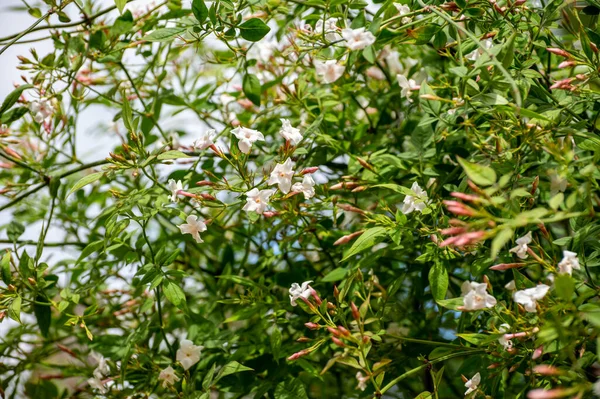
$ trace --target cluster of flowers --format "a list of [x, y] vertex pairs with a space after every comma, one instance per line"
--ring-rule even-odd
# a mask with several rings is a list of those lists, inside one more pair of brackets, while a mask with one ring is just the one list
[[[294, 183], [293, 179], [296, 174], [294, 170], [295, 165], [291, 158], [287, 158], [283, 163], [278, 163], [274, 168], [267, 182], [268, 186], [277, 185], [281, 193], [294, 195], [302, 193], [305, 199], [311, 199], [315, 194], [315, 182], [311, 174], [317, 171], [318, 167], [306, 168], [299, 173], [303, 176], [302, 181]], [[275, 193], [274, 189], [259, 189], [255, 187], [246, 192], [247, 202], [242, 209], [248, 212], [252, 211], [260, 214], [264, 214], [271, 196]], [[238, 139], [238, 149], [245, 154], [249, 154], [254, 143], [258, 141], [265, 141], [264, 136], [260, 131], [242, 127], [238, 127], [232, 130], [232, 134]], [[187, 215], [186, 223], [178, 226], [183, 234], [190, 234], [198, 244], [203, 242], [200, 233], [206, 231], [207, 227], [205, 222], [200, 220], [194, 215]], [[302, 141], [303, 137], [299, 129], [292, 126], [289, 120], [281, 118], [282, 126], [279, 133], [285, 139], [288, 146], [295, 147]], [[193, 144], [195, 149], [202, 150], [210, 148], [219, 156], [223, 156], [223, 152], [215, 145], [216, 132], [212, 129], [203, 133]], [[178, 195], [183, 195], [196, 199], [196, 195], [185, 191], [182, 182], [169, 179], [168, 188], [171, 192], [170, 201], [177, 202]]]
[[[102, 394], [108, 393], [107, 383], [111, 381], [110, 374], [110, 367], [107, 360], [101, 355], [92, 352], [92, 357], [98, 365], [93, 372], [93, 377], [87, 380], [88, 385]], [[188, 340], [182, 340], [179, 348], [176, 353], [176, 361], [180, 363], [185, 372], [194, 365], [199, 362], [201, 353], [203, 347], [194, 345], [192, 341]], [[180, 380], [172, 366], [170, 365], [159, 372], [158, 380], [162, 382], [162, 386], [166, 388]]]

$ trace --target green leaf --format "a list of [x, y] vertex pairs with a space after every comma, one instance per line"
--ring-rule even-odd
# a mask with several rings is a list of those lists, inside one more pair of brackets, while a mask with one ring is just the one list
[[[40, 331], [43, 337], [48, 337], [49, 330], [51, 323], [51, 305], [43, 296], [39, 295], [36, 299], [36, 303], [34, 303], [33, 308], [34, 313], [37, 320]], [[40, 303], [47, 303], [47, 305], [43, 305]]]
[[458, 297], [456, 298], [440, 300], [436, 301], [438, 305], [439, 305], [445, 308], [453, 310], [458, 310], [458, 307], [463, 306], [464, 302], [464, 301], [463, 297]]
[[12, 284], [12, 275], [10, 266], [11, 254], [8, 250], [2, 257], [0, 261], [0, 268], [1, 272], [2, 280], [6, 285]]
[[9, 94], [4, 100], [0, 108], [0, 115], [10, 108], [17, 102], [21, 95], [24, 90], [34, 87], [30, 84], [26, 84], [18, 87]]
[[20, 318], [21, 306], [22, 300], [20, 296], [18, 296], [13, 299], [8, 309], [8, 314], [10, 318], [18, 322], [19, 323], [21, 323]]
[[428, 277], [432, 294], [435, 300], [441, 300], [445, 299], [446, 294], [448, 287], [449, 282], [448, 273], [446, 267], [440, 262], [435, 262], [433, 267], [430, 269]]
[[153, 42], [160, 42], [171, 41], [176, 37], [182, 34], [186, 31], [186, 28], [162, 28], [155, 30], [148, 35], [143, 38], [143, 40]]
[[478, 164], [472, 163], [460, 157], [457, 157], [458, 161], [463, 168], [469, 179], [476, 184], [484, 186], [488, 186], [495, 183], [497, 177], [495, 171], [491, 168], [487, 166], [483, 166]]
[[261, 94], [262, 88], [259, 79], [255, 75], [249, 74], [245, 74], [243, 81], [243, 91], [247, 98], [253, 103], [258, 106], [260, 106], [261, 98]]
[[5, 124], [9, 124], [19, 119], [23, 116], [28, 112], [28, 108], [26, 107], [17, 107], [11, 109], [1, 115], [0, 119], [0, 123]]
[[181, 309], [185, 308], [186, 303], [186, 299], [185, 294], [180, 286], [174, 282], [170, 280], [165, 280], [163, 283], [163, 290], [166, 297], [173, 305]]
[[348, 269], [342, 268], [336, 268], [321, 279], [322, 282], [332, 282], [342, 280], [346, 275], [348, 271]]
[[216, 368], [216, 363], [213, 363], [212, 367], [211, 368], [205, 376], [202, 383], [202, 389], [207, 390], [212, 386], [213, 382], [214, 375]]
[[457, 334], [457, 336], [461, 338], [470, 343], [478, 346], [486, 344], [493, 341], [498, 337], [494, 335], [481, 334], [473, 333], [465, 333], [463, 334]]
[[269, 27], [261, 20], [257, 18], [251, 18], [242, 24], [238, 26], [241, 36], [246, 40], [253, 42], [259, 41], [270, 31], [270, 27]]
[[83, 177], [75, 184], [67, 194], [65, 197], [65, 199], [69, 197], [71, 194], [87, 185], [92, 183], [100, 179], [104, 174], [104, 172], [96, 172]]
[[559, 297], [565, 301], [571, 302], [575, 289], [575, 284], [572, 277], [567, 274], [557, 274], [554, 281], [554, 290]]
[[158, 155], [156, 159], [162, 160], [166, 160], [184, 158], [189, 158], [189, 156], [182, 152], [177, 150], [170, 150], [172, 151], [167, 151]]
[[200, 24], [201, 24], [205, 21], [208, 16], [208, 9], [205, 4], [203, 0], [193, 0], [192, 3], [192, 11], [194, 15]]
[[245, 366], [241, 364], [236, 361], [231, 361], [220, 369], [214, 381], [214, 385], [222, 378], [228, 375], [241, 372], [248, 371], [254, 371], [253, 369]]
[[279, 383], [276, 388], [274, 394], [275, 399], [309, 399], [302, 383], [299, 379], [292, 379]]
[[383, 227], [375, 227], [367, 230], [361, 235], [357, 239], [342, 260], [342, 262], [359, 253], [371, 247], [382, 240], [387, 234], [387, 229]]
[[115, 4], [117, 7], [120, 13], [123, 13], [124, 8], [127, 2], [127, 0], [114, 0]]
[[273, 357], [277, 362], [279, 358], [282, 341], [282, 336], [281, 332], [277, 326], [275, 325], [272, 330], [270, 337], [271, 350], [273, 355]]
[[513, 233], [514, 233], [512, 229], [505, 228], [499, 231], [493, 240], [491, 246], [491, 254], [490, 256], [492, 260], [496, 258], [499, 252], [509, 240], [513, 237]]

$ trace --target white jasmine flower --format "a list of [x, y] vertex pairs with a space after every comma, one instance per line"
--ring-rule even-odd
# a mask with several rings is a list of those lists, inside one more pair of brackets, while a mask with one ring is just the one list
[[[479, 47], [473, 51], [466, 56], [467, 60], [475, 61], [485, 52]], [[482, 45], [486, 50], [489, 49], [493, 46], [493, 42], [492, 39], [487, 39], [482, 42]]]
[[577, 257], [577, 253], [565, 250], [563, 253], [563, 258], [558, 265], [560, 273], [564, 273], [567, 274], [572, 275], [573, 269], [580, 270], [580, 266], [579, 261]]
[[229, 103], [237, 101], [235, 100], [237, 99], [233, 96], [227, 93], [222, 93], [219, 97], [219, 101], [225, 108]]
[[286, 194], [289, 193], [292, 184], [292, 180], [294, 173], [293, 169], [295, 165], [292, 161], [291, 158], [287, 158], [285, 162], [280, 164], [277, 164], [274, 169], [271, 173], [268, 181], [268, 185], [272, 185], [277, 184], [280, 190], [281, 191]]
[[180, 347], [177, 351], [176, 355], [176, 359], [183, 366], [184, 370], [188, 370], [190, 368], [200, 360], [201, 351], [204, 347], [194, 345], [192, 341], [188, 340], [183, 340], [180, 345]]
[[259, 190], [254, 188], [246, 193], [247, 198], [247, 202], [243, 208], [247, 212], [251, 211], [255, 211], [257, 213], [262, 214], [265, 210], [268, 205], [269, 198], [275, 193], [275, 190], [269, 189], [263, 190]]
[[547, 293], [550, 287], [544, 284], [541, 284], [535, 287], [523, 290], [517, 291], [513, 294], [513, 298], [517, 303], [522, 304], [527, 312], [537, 312], [536, 305], [538, 300], [541, 300]]
[[42, 99], [38, 100], [35, 100], [29, 103], [28, 107], [34, 119], [38, 123], [42, 123], [52, 116], [53, 112], [53, 108], [51, 102], [47, 99]]
[[426, 207], [428, 203], [428, 196], [426, 191], [420, 188], [417, 182], [414, 182], [411, 187], [411, 191], [415, 192], [415, 196], [407, 195], [403, 201], [403, 205], [401, 210], [403, 214], [408, 214], [416, 210], [422, 212]]
[[553, 196], [559, 193], [559, 192], [563, 192], [565, 191], [567, 187], [568, 181], [567, 179], [561, 176], [555, 171], [554, 170], [549, 173], [550, 179], [551, 196]]
[[516, 253], [519, 258], [522, 259], [526, 259], [528, 256], [527, 252], [528, 250], [528, 244], [532, 242], [532, 235], [531, 231], [524, 236], [517, 239], [516, 242], [517, 246], [514, 247], [509, 250], [510, 253]]
[[386, 53], [385, 57], [385, 61], [389, 69], [392, 74], [399, 74], [404, 70], [404, 66], [402, 64], [399, 59], [399, 55], [398, 51], [394, 50], [391, 50]]
[[471, 310], [477, 310], [494, 307], [497, 302], [493, 296], [487, 293], [487, 283], [479, 283], [466, 281], [461, 285], [461, 290], [464, 297], [463, 300], [463, 304], [464, 310], [470, 311]]
[[[408, 14], [411, 12], [410, 7], [406, 5], [395, 3], [393, 5], [398, 11], [401, 17], [402, 16]], [[412, 17], [405, 17], [401, 19], [402, 24], [407, 24], [411, 21]]]
[[238, 127], [232, 130], [232, 134], [238, 138], [238, 147], [242, 153], [249, 154], [253, 143], [257, 141], [264, 141], [264, 137], [262, 133], [256, 130], [251, 129], [243, 127]]
[[355, 29], [346, 28], [342, 30], [342, 36], [346, 43], [347, 48], [351, 50], [358, 50], [363, 49], [368, 46], [373, 44], [376, 39], [374, 35], [369, 31], [365, 31], [367, 30], [363, 27]]
[[288, 119], [283, 118], [280, 119], [282, 123], [282, 127], [279, 133], [285, 140], [289, 141], [292, 146], [296, 146], [302, 139], [303, 137], [299, 129], [292, 126]]
[[102, 394], [106, 394], [108, 391], [104, 384], [102, 380], [96, 377], [87, 380], [87, 382], [92, 389], [96, 389], [97, 390]]
[[314, 64], [316, 72], [322, 82], [327, 84], [332, 83], [339, 79], [343, 75], [345, 68], [343, 65], [339, 65], [336, 60], [328, 60], [324, 62], [318, 60], [314, 60], [313, 64]]
[[300, 285], [297, 283], [293, 283], [290, 288], [289, 291], [290, 302], [292, 306], [296, 306], [296, 300], [302, 298], [307, 299], [310, 297], [312, 289], [309, 284], [313, 281], [306, 281]]
[[337, 25], [338, 21], [338, 18], [328, 18], [323, 24], [323, 19], [316, 22], [314, 33], [321, 36], [324, 32], [326, 40], [332, 42], [338, 40], [340, 36]]
[[174, 179], [170, 179], [168, 182], [168, 188], [171, 192], [171, 196], [170, 198], [171, 202], [177, 202], [177, 196], [179, 192], [183, 190], [183, 186], [181, 180], [178, 180], [176, 183]]
[[205, 242], [200, 238], [200, 233], [206, 231], [207, 228], [205, 223], [197, 218], [197, 216], [193, 215], [189, 215], [186, 220], [187, 224], [182, 224], [177, 226], [180, 230], [182, 234], [191, 234], [197, 243]]
[[473, 392], [477, 390], [479, 385], [481, 381], [481, 377], [479, 372], [478, 372], [469, 380], [465, 383], [465, 387], [468, 388], [464, 395], [466, 396]]
[[171, 385], [180, 380], [180, 378], [175, 374], [175, 370], [170, 366], [161, 371], [158, 377], [158, 379], [163, 382], [162, 383], [163, 388], [167, 388], [170, 384]]
[[[506, 339], [503, 334], [498, 340], [499, 343], [503, 346], [505, 350], [507, 350], [511, 349], [513, 345], [511, 340], [507, 339]], [[504, 323], [499, 326], [499, 330], [501, 333], [505, 333], [509, 331], [511, 326], [505, 323]]]
[[93, 373], [94, 377], [95, 378], [100, 380], [106, 376], [110, 375], [110, 369], [106, 360], [103, 355], [99, 354], [95, 352], [91, 352], [91, 357], [96, 361], [97, 365], [97, 366]]
[[516, 287], [515, 280], [512, 280], [504, 286], [505, 288], [506, 289], [510, 291], [515, 290], [516, 290]]
[[359, 371], [356, 375], [356, 380], [357, 378], [358, 384], [357, 389], [361, 389], [359, 390], [363, 391], [365, 390], [367, 386], [367, 382], [369, 379], [369, 377], [362, 374], [363, 373]]
[[406, 75], [401, 74], [397, 74], [396, 77], [399, 85], [401, 89], [401, 95], [407, 98], [409, 102], [412, 102], [411, 95], [413, 90], [417, 90], [421, 87], [412, 79], [407, 79]]
[[373, 67], [369, 67], [366, 71], [366, 75], [376, 80], [384, 80], [387, 78], [386, 77], [382, 70], [377, 66], [371, 66]]
[[196, 140], [195, 140], [193, 144], [194, 148], [198, 149], [199, 150], [204, 150], [211, 146], [212, 145], [214, 145], [214, 141], [213, 141], [216, 136], [216, 131], [213, 129], [211, 129], [207, 131], [202, 133], [200, 137]]
[[304, 175], [302, 183], [296, 183], [292, 186], [291, 190], [295, 192], [300, 192], [304, 194], [305, 199], [310, 199], [315, 195], [315, 191], [314, 186], [315, 186], [315, 182], [311, 176], [312, 175], [306, 174], [308, 175]]

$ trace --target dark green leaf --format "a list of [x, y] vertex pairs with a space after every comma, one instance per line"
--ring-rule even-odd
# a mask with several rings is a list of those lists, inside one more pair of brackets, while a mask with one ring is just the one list
[[257, 18], [251, 18], [238, 26], [241, 36], [246, 40], [254, 42], [261, 40], [271, 29], [261, 20]]

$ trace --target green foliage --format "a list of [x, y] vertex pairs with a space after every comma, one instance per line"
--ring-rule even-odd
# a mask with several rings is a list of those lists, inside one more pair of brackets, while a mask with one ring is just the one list
[[[104, 9], [94, 0], [50, 1], [26, 5], [32, 26], [0, 40], [0, 54], [18, 48], [25, 82], [3, 98], [0, 107], [0, 346], [0, 391], [8, 397], [51, 398], [84, 397], [131, 398], [456, 398], [465, 397], [464, 376], [472, 381], [466, 398], [591, 397], [598, 388], [600, 231], [600, 112], [599, 5], [592, 1], [402, 2], [342, 1], [167, 1], [145, 8], [134, 1], [115, 0]], [[19, 44], [45, 39], [52, 50], [44, 55]], [[96, 133], [118, 140], [113, 148], [102, 147]]]

